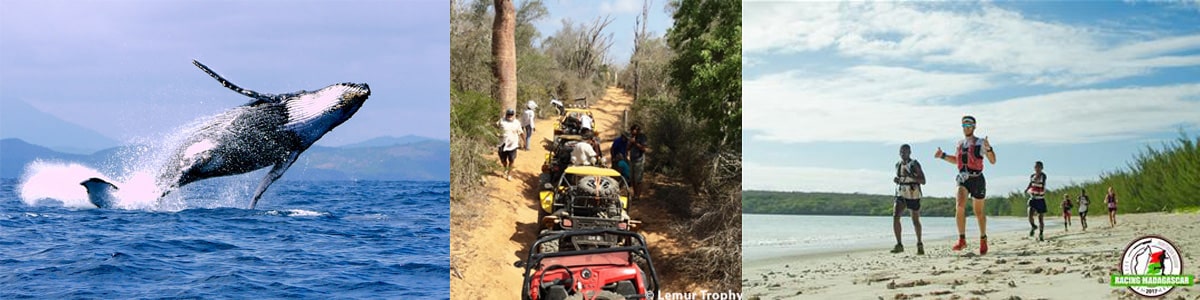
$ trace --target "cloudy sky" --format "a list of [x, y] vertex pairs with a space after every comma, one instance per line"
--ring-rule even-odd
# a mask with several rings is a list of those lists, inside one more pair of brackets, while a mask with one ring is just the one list
[[[632, 52], [636, 21], [642, 11], [644, 0], [603, 0], [597, 1], [575, 0], [542, 0], [550, 15], [534, 24], [544, 38], [552, 35], [560, 29], [564, 19], [570, 20], [573, 24], [590, 24], [599, 17], [612, 16], [612, 23], [606, 28], [605, 32], [613, 34], [613, 44], [610, 49], [610, 54], [611, 63], [618, 65], [626, 65]], [[646, 30], [656, 37], [662, 37], [673, 23], [671, 16], [665, 10], [667, 0], [645, 0], [649, 2], [649, 20]], [[516, 6], [525, 1], [517, 0]]]
[[747, 189], [849, 192], [891, 194], [895, 188], [891, 181], [899, 145], [908, 142], [929, 176], [926, 195], [952, 196], [955, 167], [932, 157], [937, 147], [950, 150], [961, 137], [960, 117], [967, 113], [979, 118], [978, 136], [988, 136], [997, 152], [998, 164], [985, 166], [989, 196], [999, 196], [1024, 188], [1035, 160], [1044, 160], [1051, 187], [1098, 178], [1101, 173], [1125, 167], [1138, 150], [1177, 138], [1181, 129], [1192, 136], [1200, 134], [1200, 5], [1195, 3], [1091, 2], [944, 3], [804, 3], [748, 2], [744, 4], [745, 184]]
[[449, 131], [448, 84], [448, 4], [444, 1], [194, 1], [90, 1], [0, 1], [0, 108], [21, 101], [57, 117], [123, 141], [161, 134], [199, 117], [244, 104], [249, 99], [225, 89], [190, 63], [196, 58], [239, 86], [268, 94], [317, 89], [339, 82], [363, 82], [371, 85], [372, 95], [355, 117], [321, 140], [318, 144], [339, 145], [387, 135], [416, 135], [447, 140]]

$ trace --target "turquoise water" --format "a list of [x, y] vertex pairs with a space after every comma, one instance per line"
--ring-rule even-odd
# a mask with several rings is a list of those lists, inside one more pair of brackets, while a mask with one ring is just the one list
[[[751, 261], [783, 257], [851, 250], [857, 250], [877, 248], [884, 249], [890, 248], [895, 243], [892, 226], [892, 217], [862, 216], [771, 215], [742, 214], [743, 232], [742, 237], [743, 261]], [[921, 217], [923, 237], [927, 245], [940, 240], [949, 245], [951, 239], [957, 235], [954, 217]], [[1030, 229], [1025, 218], [1006, 217], [988, 217], [988, 233]], [[907, 216], [901, 219], [903, 228], [902, 239], [906, 246], [915, 246], [916, 240], [911, 219]], [[969, 239], [976, 239], [979, 235], [974, 216], [967, 216], [967, 235]], [[1047, 225], [1050, 226], [1051, 219], [1047, 218]]]

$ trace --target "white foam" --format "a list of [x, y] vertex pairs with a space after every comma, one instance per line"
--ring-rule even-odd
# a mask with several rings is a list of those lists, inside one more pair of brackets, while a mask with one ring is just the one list
[[35, 205], [44, 200], [57, 200], [65, 207], [87, 209], [96, 207], [88, 200], [87, 191], [80, 183], [90, 178], [99, 178], [114, 184], [119, 188], [112, 194], [116, 201], [114, 208], [123, 209], [146, 209], [153, 208], [159, 192], [155, 186], [153, 177], [145, 172], [136, 172], [123, 182], [106, 175], [92, 168], [76, 163], [49, 162], [37, 160], [27, 165], [18, 193], [23, 202], [30, 206]]
[[288, 216], [299, 217], [317, 217], [327, 215], [327, 213], [306, 210], [296, 209], [286, 210], [289, 212]]

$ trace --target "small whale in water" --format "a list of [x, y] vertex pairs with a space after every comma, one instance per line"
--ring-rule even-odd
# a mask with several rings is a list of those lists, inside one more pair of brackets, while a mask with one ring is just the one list
[[[241, 174], [271, 166], [270, 172], [260, 181], [249, 205], [252, 210], [267, 188], [284, 174], [303, 152], [324, 135], [350, 118], [371, 94], [367, 84], [347, 83], [334, 84], [315, 91], [301, 91], [284, 94], [265, 94], [242, 88], [230, 82], [199, 62], [193, 61], [195, 65], [227, 88], [251, 98], [250, 102], [221, 113], [206, 120], [197, 131], [189, 133], [182, 144], [174, 150], [170, 160], [158, 170], [156, 183], [163, 197], [189, 183], [209, 178]], [[110, 207], [114, 204], [112, 193], [118, 187], [102, 179], [92, 178], [81, 183], [87, 190], [90, 200], [99, 207]]]

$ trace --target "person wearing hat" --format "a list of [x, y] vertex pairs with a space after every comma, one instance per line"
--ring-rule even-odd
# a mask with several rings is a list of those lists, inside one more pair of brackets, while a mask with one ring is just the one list
[[596, 164], [598, 164], [602, 155], [599, 149], [599, 144], [595, 137], [591, 136], [587, 136], [582, 140], [578, 141], [573, 145], [572, 156], [572, 161], [574, 165], [590, 166]]
[[530, 100], [527, 104], [527, 109], [523, 113], [521, 120], [521, 124], [523, 129], [526, 134], [524, 136], [524, 150], [528, 151], [529, 149], [530, 139], [535, 128], [534, 126], [535, 120], [535, 110], [537, 106], [534, 101]]
[[562, 102], [555, 98], [551, 97], [550, 103], [556, 110], [559, 116], [565, 115], [565, 108], [563, 103]]
[[955, 155], [947, 155], [939, 146], [935, 153], [935, 157], [957, 166], [959, 173], [956, 179], [958, 186], [956, 201], [956, 223], [959, 234], [959, 240], [951, 249], [955, 251], [959, 251], [966, 247], [965, 232], [965, 208], [967, 195], [973, 199], [973, 208], [980, 231], [980, 256], [988, 252], [986, 229], [986, 216], [984, 212], [986, 189], [986, 183], [982, 173], [984, 157], [994, 166], [996, 160], [994, 151], [987, 137], [980, 139], [974, 135], [977, 123], [975, 117], [968, 115], [962, 118], [961, 122], [964, 139], [958, 142]]
[[516, 151], [519, 145], [521, 139], [525, 133], [520, 123], [515, 118], [515, 110], [510, 108], [506, 110], [505, 117], [498, 122], [501, 132], [501, 142], [498, 148], [498, 154], [504, 169], [504, 175], [507, 180], [511, 180], [510, 172], [516, 157]]

